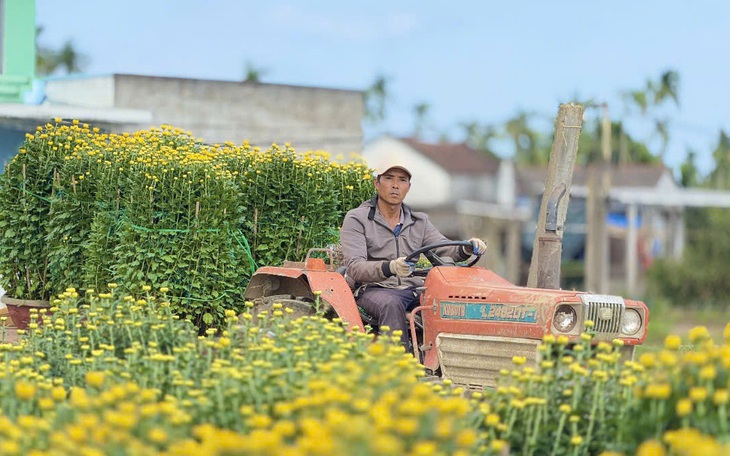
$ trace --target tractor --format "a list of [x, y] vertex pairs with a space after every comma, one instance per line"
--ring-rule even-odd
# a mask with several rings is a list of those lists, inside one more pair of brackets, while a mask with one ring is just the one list
[[[595, 341], [623, 340], [622, 357], [632, 359], [635, 346], [641, 344], [646, 337], [649, 313], [645, 303], [616, 296], [573, 291], [516, 286], [490, 270], [476, 265], [479, 257], [474, 256], [465, 262], [457, 264], [452, 259], [439, 257], [434, 251], [448, 245], [471, 245], [465, 241], [451, 241], [424, 247], [412, 253], [406, 260], [423, 264], [422, 255], [427, 259], [427, 267], [417, 267], [413, 273], [425, 277], [419, 305], [408, 314], [413, 354], [424, 366], [427, 373], [450, 379], [455, 383], [471, 388], [494, 387], [500, 370], [511, 368], [513, 356], [525, 357], [529, 366], [539, 364], [541, 354], [537, 347], [546, 335], [565, 336], [573, 343], [586, 328], [584, 322], [590, 319], [594, 324]], [[289, 262], [280, 267], [264, 266], [255, 272], [245, 292], [245, 299], [253, 302], [256, 310], [271, 308], [275, 302], [293, 310], [295, 315], [313, 314], [316, 303], [326, 315], [337, 317], [361, 331], [374, 324], [371, 317], [357, 306], [353, 293], [335, 259], [335, 248], [309, 250], [303, 263]]]
[[[582, 122], [583, 106], [563, 103], [559, 111], [535, 240], [533, 262], [536, 287], [517, 286], [488, 269], [476, 265], [478, 256], [457, 265], [452, 259], [438, 256], [434, 250], [449, 245], [470, 245], [463, 240], [425, 246], [407, 256], [406, 261], [418, 262], [423, 254], [426, 266], [417, 268], [414, 273], [425, 277], [419, 305], [407, 315], [413, 355], [422, 363], [428, 373], [441, 376], [466, 387], [480, 388], [494, 386], [501, 370], [511, 368], [513, 356], [525, 357], [528, 365], [539, 365], [541, 353], [538, 347], [545, 336], [553, 335], [574, 344], [586, 329], [585, 321], [593, 321], [594, 342], [621, 340], [621, 356], [631, 360], [636, 346], [643, 343], [647, 334], [649, 311], [643, 302], [617, 296], [559, 289], [560, 263], [565, 217]], [[262, 266], [253, 276], [245, 292], [245, 298], [255, 304], [253, 309], [266, 309], [278, 302], [300, 314], [313, 313], [315, 304], [319, 304], [328, 315], [339, 318], [362, 331], [373, 324], [372, 318], [358, 307], [342, 270], [336, 262], [334, 249], [311, 249], [302, 263], [286, 263], [281, 267]]]

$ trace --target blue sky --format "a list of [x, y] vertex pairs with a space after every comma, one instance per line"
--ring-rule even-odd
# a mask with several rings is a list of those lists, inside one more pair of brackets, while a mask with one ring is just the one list
[[[730, 3], [717, 1], [628, 1], [596, 2], [574, 1], [529, 2], [457, 1], [284, 1], [178, 0], [75, 1], [37, 0], [37, 22], [45, 27], [40, 43], [57, 47], [69, 38], [88, 59], [87, 74], [122, 73], [234, 80], [241, 80], [247, 61], [265, 71], [262, 82], [365, 90], [381, 72], [389, 79], [391, 96], [385, 123], [379, 130], [399, 135], [411, 134], [414, 122], [413, 107], [420, 102], [430, 103], [429, 122], [433, 136], [446, 131], [455, 140], [462, 139], [459, 122], [501, 123], [521, 110], [537, 114], [535, 126], [549, 131], [560, 103], [580, 98], [608, 102], [614, 116], [628, 115], [620, 95], [627, 90], [643, 88], [648, 78], [656, 78], [666, 69], [680, 72], [680, 109], [670, 108], [663, 113], [673, 121], [666, 163], [674, 168], [684, 159], [688, 146], [697, 151], [699, 168], [706, 173], [712, 165], [711, 152], [716, 144], [720, 127], [730, 134], [730, 51]], [[626, 120], [637, 138], [649, 138], [648, 122], [635, 115]], [[597, 111], [587, 111], [586, 118], [597, 116]]]

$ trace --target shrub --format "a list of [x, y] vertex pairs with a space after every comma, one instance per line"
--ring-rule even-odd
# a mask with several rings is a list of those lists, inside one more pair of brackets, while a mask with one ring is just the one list
[[0, 273], [2, 287], [12, 296], [29, 299], [47, 299], [49, 287], [49, 261], [46, 239], [52, 202], [55, 198], [53, 184], [63, 164], [63, 157], [66, 152], [63, 136], [57, 136], [49, 132], [46, 128], [38, 127], [36, 134], [26, 134], [26, 140], [15, 157], [7, 165], [0, 181], [0, 228], [2, 235], [0, 246]]
[[12, 297], [23, 299], [47, 299], [67, 287], [96, 288], [112, 282], [136, 294], [140, 283], [166, 288], [174, 311], [203, 327], [224, 321], [224, 309], [242, 309], [242, 295], [249, 278], [258, 264], [277, 265], [286, 259], [301, 261], [310, 247], [322, 247], [338, 240], [338, 229], [345, 212], [371, 195], [371, 172], [363, 163], [336, 164], [321, 153], [297, 154], [291, 147], [274, 145], [266, 152], [245, 144], [207, 145], [183, 131], [165, 125], [132, 134], [106, 134], [79, 122], [64, 123], [57, 120], [28, 135], [25, 142], [0, 179], [0, 226], [4, 233], [0, 243], [0, 283]]
[[674, 305], [685, 307], [695, 307], [710, 305], [721, 308], [726, 308], [730, 294], [730, 285], [727, 279], [730, 274], [730, 264], [727, 260], [730, 254], [730, 213], [726, 209], [694, 209], [689, 220], [692, 222], [688, 228], [688, 240], [682, 260], [662, 259], [655, 262], [647, 274], [650, 295], [667, 299]]

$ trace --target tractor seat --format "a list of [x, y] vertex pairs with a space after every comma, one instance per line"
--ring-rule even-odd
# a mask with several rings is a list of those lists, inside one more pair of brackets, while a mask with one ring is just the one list
[[[377, 323], [377, 319], [365, 311], [362, 307], [358, 305], [357, 307], [364, 325], [372, 327], [375, 332], [378, 332], [379, 328]], [[423, 328], [421, 313], [417, 313], [415, 317], [415, 323], [417, 328]], [[408, 322], [410, 322], [411, 311], [406, 313], [406, 318]], [[410, 327], [410, 323], [408, 323], [408, 327]]]
[[[371, 315], [360, 306], [358, 305], [357, 307], [363, 323], [364, 325], [369, 326], [376, 332], [378, 331], [377, 319]], [[341, 266], [336, 269], [336, 272], [342, 275], [346, 278], [345, 274], [346, 268], [345, 266]], [[415, 318], [416, 320], [416, 326], [422, 328], [422, 322], [421, 315], [417, 314]], [[406, 316], [409, 322], [410, 318], [410, 312], [407, 312]], [[423, 286], [419, 290], [421, 293], [423, 290]]]

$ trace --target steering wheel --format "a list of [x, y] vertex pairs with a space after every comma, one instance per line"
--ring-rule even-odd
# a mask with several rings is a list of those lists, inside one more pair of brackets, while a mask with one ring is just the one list
[[470, 267], [478, 262], [483, 253], [472, 255], [472, 259], [464, 264], [458, 264], [452, 261], [448, 261], [443, 259], [436, 254], [433, 250], [443, 247], [451, 246], [472, 247], [471, 243], [467, 241], [445, 241], [438, 243], [428, 245], [416, 250], [406, 257], [405, 262], [418, 262], [422, 253], [427, 259], [433, 267], [420, 268], [415, 268], [412, 275], [417, 276], [424, 276], [435, 266], [442, 266], [446, 265], [464, 267]]

